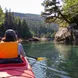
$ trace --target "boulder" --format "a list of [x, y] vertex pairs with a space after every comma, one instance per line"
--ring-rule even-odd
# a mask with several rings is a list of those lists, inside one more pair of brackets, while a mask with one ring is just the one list
[[66, 43], [70, 41], [71, 33], [68, 29], [69, 28], [64, 28], [63, 27], [59, 28], [59, 29], [55, 35], [54, 41], [59, 42], [63, 42], [64, 43], [65, 42]]

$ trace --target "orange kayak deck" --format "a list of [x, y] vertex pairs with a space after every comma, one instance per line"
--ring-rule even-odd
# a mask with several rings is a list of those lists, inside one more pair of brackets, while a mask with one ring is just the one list
[[8, 63], [6, 67], [6, 65], [2, 67], [1, 65], [0, 70], [0, 78], [35, 78], [35, 76], [33, 72], [31, 67], [28, 62], [26, 58], [25, 62], [26, 60], [26, 64], [21, 66], [17, 65], [19, 66], [15, 65], [17, 66], [12, 66], [12, 65], [11, 63], [11, 67]]

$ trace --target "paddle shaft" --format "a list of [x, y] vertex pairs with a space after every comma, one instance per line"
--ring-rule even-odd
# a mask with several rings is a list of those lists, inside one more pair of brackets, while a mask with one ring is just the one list
[[31, 58], [33, 58], [37, 60], [38, 58], [33, 56], [27, 55], [25, 55]]

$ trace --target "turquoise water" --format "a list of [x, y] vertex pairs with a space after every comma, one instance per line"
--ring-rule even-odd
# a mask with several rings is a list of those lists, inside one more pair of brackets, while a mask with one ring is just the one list
[[78, 78], [78, 46], [72, 45], [55, 44], [53, 42], [28, 42], [30, 43], [25, 43], [23, 44], [24, 48], [25, 51], [27, 55], [38, 57], [41, 57], [46, 58], [45, 60], [37, 61], [35, 59], [31, 58], [29, 58], [29, 61], [32, 67], [34, 73], [36, 77], [37, 78]]

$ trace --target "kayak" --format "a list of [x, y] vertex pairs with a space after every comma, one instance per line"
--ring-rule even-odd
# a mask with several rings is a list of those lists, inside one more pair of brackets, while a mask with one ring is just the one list
[[0, 64], [0, 78], [35, 78], [35, 76], [30, 65], [27, 60], [28, 59], [26, 59], [23, 57], [22, 56], [23, 63], [16, 63], [4, 64]]

